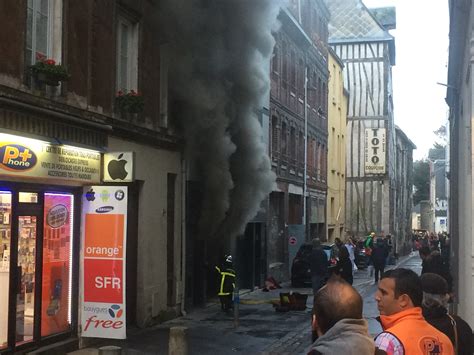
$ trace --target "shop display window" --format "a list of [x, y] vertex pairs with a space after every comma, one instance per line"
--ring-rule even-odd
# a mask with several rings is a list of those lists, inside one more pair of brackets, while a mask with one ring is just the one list
[[43, 252], [42, 279], [41, 336], [46, 336], [70, 330], [71, 324], [72, 251], [74, 214], [73, 216], [74, 197], [70, 194], [45, 193], [44, 200]]
[[16, 311], [16, 342], [19, 344], [33, 340], [34, 317], [35, 301], [35, 280], [36, 258], [37, 216], [18, 216], [18, 260], [17, 265], [19, 281], [17, 290]]
[[11, 229], [12, 196], [12, 193], [8, 191], [0, 191], [0, 286], [0, 349], [7, 347], [8, 331], [8, 317], [9, 295], [9, 273], [10, 269]]

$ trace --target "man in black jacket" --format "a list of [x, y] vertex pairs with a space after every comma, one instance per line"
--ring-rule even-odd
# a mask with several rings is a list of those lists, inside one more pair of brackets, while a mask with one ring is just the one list
[[452, 278], [450, 272], [449, 264], [444, 261], [439, 251], [435, 250], [431, 251], [428, 247], [422, 247], [419, 251], [420, 256], [422, 260], [422, 274], [429, 273], [433, 273], [437, 274], [446, 280], [448, 284], [448, 292], [451, 293], [452, 291]]
[[374, 284], [377, 284], [379, 279], [379, 275], [381, 278], [386, 265], [386, 261], [389, 253], [388, 248], [384, 240], [380, 236], [376, 241], [373, 248], [371, 256], [375, 271], [375, 277]]
[[322, 287], [327, 276], [328, 270], [328, 258], [321, 246], [320, 239], [314, 238], [312, 242], [312, 249], [310, 257], [310, 267], [313, 293], [315, 293]]
[[448, 285], [447, 281], [437, 274], [431, 273], [423, 273], [421, 278], [423, 293], [423, 301], [422, 303], [423, 315], [427, 322], [448, 336], [453, 344], [457, 355], [473, 355], [472, 340], [472, 330], [467, 322], [455, 315], [449, 315], [447, 311], [447, 304], [449, 299], [448, 290]]

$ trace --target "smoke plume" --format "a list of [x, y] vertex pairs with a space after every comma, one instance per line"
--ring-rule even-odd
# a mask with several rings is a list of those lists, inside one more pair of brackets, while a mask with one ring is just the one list
[[207, 237], [232, 237], [244, 232], [246, 224], [258, 213], [261, 203], [272, 190], [275, 179], [262, 137], [262, 129], [258, 119], [260, 110], [269, 104], [264, 102], [269, 92], [269, 63], [274, 44], [272, 33], [276, 29], [281, 0], [163, 0], [161, 27], [170, 51], [170, 69], [169, 82], [173, 98], [179, 107], [177, 111], [186, 140], [188, 156], [198, 166], [203, 188], [203, 198], [199, 233]]

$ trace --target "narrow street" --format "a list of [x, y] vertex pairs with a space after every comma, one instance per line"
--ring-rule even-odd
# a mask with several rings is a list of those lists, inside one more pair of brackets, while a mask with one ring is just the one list
[[[107, 340], [102, 345], [116, 345], [122, 347], [125, 354], [167, 354], [169, 331], [170, 327], [183, 326], [187, 328], [187, 339], [190, 354], [226, 354], [230, 352], [246, 354], [301, 354], [307, 349], [311, 342], [310, 319], [313, 297], [309, 295], [306, 310], [281, 313], [276, 312], [270, 302], [279, 299], [279, 292], [298, 292], [311, 295], [311, 288], [302, 288], [296, 289], [285, 287], [281, 289], [265, 292], [258, 290], [241, 295], [239, 326], [235, 329], [233, 316], [229, 314], [223, 314], [217, 304], [211, 304], [202, 309], [196, 310], [183, 317], [173, 320], [145, 330], [131, 330], [128, 340], [120, 341]], [[372, 284], [372, 279], [367, 277], [367, 270], [356, 271], [354, 285], [364, 298], [364, 316], [369, 320], [369, 327], [371, 335], [375, 335], [381, 330], [375, 318], [378, 314], [374, 296], [377, 287]], [[417, 254], [401, 258], [396, 267], [407, 267], [419, 272], [421, 271], [421, 261]], [[70, 353], [75, 355], [90, 354], [97, 354], [99, 350], [90, 348]]]

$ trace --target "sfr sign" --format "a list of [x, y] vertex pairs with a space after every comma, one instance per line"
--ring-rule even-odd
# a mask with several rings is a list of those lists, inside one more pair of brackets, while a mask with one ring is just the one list
[[386, 154], [386, 128], [370, 128], [365, 130], [365, 170], [364, 168], [366, 174], [385, 174], [386, 170], [385, 168]]

